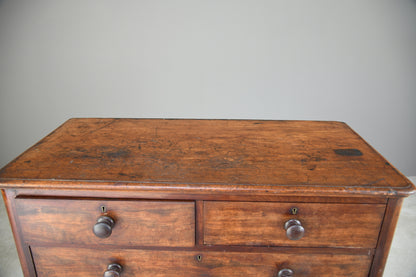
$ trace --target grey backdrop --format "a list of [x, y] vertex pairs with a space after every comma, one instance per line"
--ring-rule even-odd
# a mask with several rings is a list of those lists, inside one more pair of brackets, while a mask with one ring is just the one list
[[54, 0], [0, 0], [0, 167], [5, 164], [70, 117], [148, 117], [341, 120], [350, 125], [406, 175], [416, 175], [416, 0], [313, 0], [309, 1], [255, 0], [250, 1], [238, 0], [133, 0], [127, 1], [91, 0], [58, 1]]

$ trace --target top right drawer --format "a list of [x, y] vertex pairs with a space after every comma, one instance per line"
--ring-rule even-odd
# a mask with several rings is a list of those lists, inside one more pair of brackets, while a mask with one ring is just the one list
[[377, 243], [379, 233], [385, 210], [385, 204], [349, 204], [315, 203], [283, 203], [261, 202], [234, 202], [208, 201], [204, 204], [204, 245], [236, 245], [277, 246], [322, 247], [344, 247], [375, 248]]

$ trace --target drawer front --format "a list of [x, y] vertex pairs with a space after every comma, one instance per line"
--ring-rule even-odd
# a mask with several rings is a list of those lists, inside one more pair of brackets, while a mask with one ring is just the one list
[[[332, 204], [310, 203], [276, 203], [254, 202], [223, 202], [209, 201], [204, 203], [204, 243], [208, 245], [253, 245], [319, 247], [348, 247], [375, 248], [385, 210], [385, 205], [379, 204]], [[285, 224], [291, 219], [298, 219], [304, 230], [304, 234], [302, 238], [295, 240], [289, 239], [287, 234], [295, 229], [286, 231]]]
[[292, 269], [294, 277], [305, 276], [336, 277], [361, 277], [368, 276], [371, 258], [365, 255], [293, 254], [218, 252], [207, 251], [203, 252], [189, 251], [161, 251], [126, 249], [105, 250], [60, 248], [32, 247], [33, 258], [35, 263], [38, 277], [51, 277], [76, 276], [91, 277], [102, 276], [108, 265], [114, 263], [119, 264], [124, 268], [120, 276], [202, 276], [206, 277], [225, 276], [251, 276], [276, 277], [281, 269]]
[[[76, 200], [25, 199], [16, 199], [16, 208], [24, 239], [29, 243], [46, 243], [51, 242], [65, 244], [119, 245], [132, 246], [193, 246], [195, 242], [195, 215], [194, 202], [146, 201], [122, 201]], [[101, 216], [103, 206], [106, 215], [114, 219], [114, 225], [110, 236], [106, 238], [99, 238], [93, 232], [93, 226], [97, 223], [97, 219]]]

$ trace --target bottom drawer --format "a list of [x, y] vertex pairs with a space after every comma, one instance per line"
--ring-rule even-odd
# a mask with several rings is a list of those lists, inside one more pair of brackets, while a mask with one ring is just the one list
[[[283, 269], [289, 269], [293, 271], [293, 276], [326, 276], [331, 277], [336, 276], [361, 277], [368, 276], [371, 259], [371, 256], [361, 255], [299, 254], [269, 253], [249, 253], [210, 251], [164, 251], [128, 249], [118, 249], [108, 250], [73, 248], [47, 247], [39, 247], [33, 246], [32, 252], [38, 277], [46, 276], [50, 277], [77, 276], [90, 277], [103, 276], [109, 264], [116, 263], [122, 265], [123, 269], [120, 276], [225, 276], [266, 276], [275, 277]], [[117, 276], [108, 274], [105, 276]]]

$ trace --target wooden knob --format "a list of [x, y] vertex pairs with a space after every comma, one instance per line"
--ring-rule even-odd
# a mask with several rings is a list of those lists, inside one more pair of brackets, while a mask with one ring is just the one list
[[112, 233], [112, 227], [113, 227], [115, 223], [113, 219], [111, 217], [107, 216], [101, 216], [97, 219], [97, 223], [94, 225], [93, 230], [94, 234], [98, 237], [101, 238], [105, 238], [109, 237]]
[[283, 269], [278, 272], [278, 277], [292, 277], [293, 275], [293, 271], [290, 269]]
[[119, 277], [121, 274], [122, 270], [122, 266], [118, 264], [112, 264], [108, 265], [107, 269], [104, 274], [104, 277]]
[[304, 235], [304, 229], [300, 221], [296, 219], [291, 219], [285, 223], [285, 228], [287, 237], [291, 240], [297, 240], [301, 239]]

